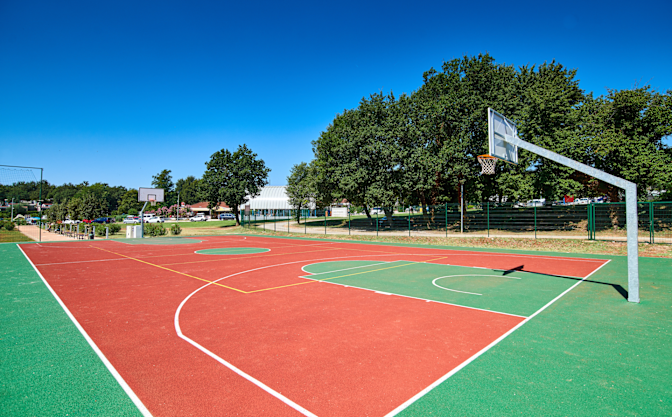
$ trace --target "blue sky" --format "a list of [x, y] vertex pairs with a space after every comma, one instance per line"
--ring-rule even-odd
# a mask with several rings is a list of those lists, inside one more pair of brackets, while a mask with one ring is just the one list
[[421, 86], [423, 72], [453, 58], [488, 52], [499, 62], [517, 66], [555, 61], [577, 70], [581, 88], [602, 96], [607, 88], [625, 89], [648, 84], [659, 91], [672, 89], [671, 53], [669, 23], [672, 10], [671, 1], [609, 2], [568, 1], [560, 2], [376, 2], [354, 1], [324, 2], [189, 2], [179, 1], [93, 2], [0, 0], [0, 164], [45, 167], [45, 178], [55, 184], [86, 181], [137, 188], [150, 185], [152, 175], [170, 168], [175, 180], [191, 175], [200, 177], [211, 154], [223, 148], [234, 150], [244, 142], [271, 168], [270, 185], [283, 185], [292, 165], [313, 159], [311, 144], [342, 109], [356, 107], [361, 98], [375, 92], [409, 93]]

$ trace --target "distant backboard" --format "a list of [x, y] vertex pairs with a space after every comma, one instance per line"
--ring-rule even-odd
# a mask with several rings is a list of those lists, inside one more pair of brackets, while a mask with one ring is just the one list
[[138, 201], [143, 202], [152, 201], [160, 203], [160, 202], [164, 202], [164, 189], [158, 188], [138, 188]]
[[489, 146], [489, 155], [513, 164], [518, 164], [518, 151], [517, 147], [509, 142], [510, 138], [514, 137], [518, 138], [518, 134], [516, 126], [512, 121], [490, 108], [488, 108], [488, 124]]

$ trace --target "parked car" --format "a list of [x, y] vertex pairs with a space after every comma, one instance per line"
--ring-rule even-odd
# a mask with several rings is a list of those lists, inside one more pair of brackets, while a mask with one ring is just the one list
[[154, 216], [152, 217], [146, 218], [145, 221], [147, 223], [164, 223], [164, 219], [160, 217]]
[[590, 204], [591, 200], [590, 198], [578, 198], [580, 199], [576, 199], [575, 202], [576, 205], [586, 205]]
[[132, 224], [139, 223], [139, 218], [134, 216], [127, 216], [123, 221], [124, 224]]
[[223, 213], [218, 216], [219, 220], [235, 220], [235, 218], [234, 214], [230, 213]]
[[68, 219], [64, 221], [63, 220], [63, 224], [77, 224], [82, 222], [79, 220], [74, 220]]
[[110, 223], [114, 222], [114, 219], [110, 217], [101, 217], [93, 220], [94, 223]]
[[190, 221], [205, 221], [207, 220], [205, 216], [206, 215], [201, 214], [197, 214], [196, 216], [190, 218]]

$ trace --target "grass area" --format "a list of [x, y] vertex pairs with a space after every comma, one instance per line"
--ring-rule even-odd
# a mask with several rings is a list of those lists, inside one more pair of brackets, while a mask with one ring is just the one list
[[8, 231], [3, 229], [0, 232], [0, 243], [5, 242], [30, 242], [34, 240], [26, 236], [17, 230]]

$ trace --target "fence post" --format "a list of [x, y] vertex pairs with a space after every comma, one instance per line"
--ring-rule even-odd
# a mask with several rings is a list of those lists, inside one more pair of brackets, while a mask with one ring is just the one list
[[378, 218], [379, 214], [378, 216], [378, 210], [376, 213], [376, 236], [378, 236], [378, 225], [379, 221]]
[[534, 225], [535, 239], [537, 239], [537, 206], [535, 202], [534, 204]]
[[445, 229], [445, 236], [447, 239], [447, 228], [448, 230], [447, 223], [447, 212], [448, 204], [446, 201], [444, 209]]
[[655, 234], [654, 227], [654, 212], [653, 214], [654, 207], [653, 202], [649, 202], [649, 214], [650, 234], [650, 242], [652, 245], [655, 241], [655, 239], [654, 232]]
[[290, 208], [288, 218], [288, 224], [287, 224], [288, 226], [287, 233], [290, 233], [290, 223], [292, 215], [291, 210]]
[[350, 210], [350, 206], [348, 206], [348, 226], [349, 236], [351, 233], [351, 226], [350, 213], [349, 208]]
[[590, 203], [587, 207], [587, 224], [588, 240], [592, 240], [591, 220], [591, 206]]
[[326, 216], [327, 218], [326, 214], [326, 210], [325, 208], [324, 215], [324, 224], [325, 236], [327, 233], [327, 227]]
[[109, 239], [109, 227], [106, 227], [106, 239]]
[[489, 202], [486, 202], [486, 213], [487, 231], [487, 235], [489, 238]]

